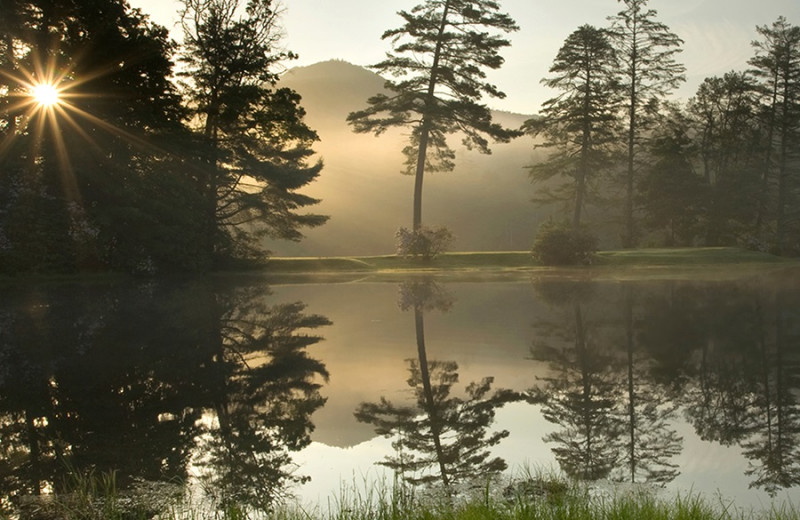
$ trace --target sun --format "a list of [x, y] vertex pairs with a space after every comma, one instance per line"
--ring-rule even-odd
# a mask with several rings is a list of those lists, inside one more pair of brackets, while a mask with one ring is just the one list
[[42, 107], [51, 107], [60, 103], [61, 101], [60, 91], [53, 84], [47, 83], [40, 83], [32, 86], [30, 93], [34, 100]]

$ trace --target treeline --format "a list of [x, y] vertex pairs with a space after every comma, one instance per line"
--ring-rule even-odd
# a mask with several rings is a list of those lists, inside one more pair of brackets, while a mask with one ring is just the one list
[[556, 97], [545, 102], [540, 117], [529, 120], [523, 129], [542, 138], [540, 146], [550, 151], [546, 161], [530, 166], [531, 178], [542, 188], [536, 191], [539, 201], [564, 203], [571, 218], [561, 226], [550, 224], [542, 231], [551, 235], [571, 230], [586, 242], [585, 207], [592, 204], [602, 208], [617, 203], [620, 242], [625, 248], [643, 244], [674, 245], [736, 245], [786, 255], [800, 255], [800, 214], [797, 209], [800, 188], [800, 29], [781, 17], [770, 26], [759, 26], [748, 69], [706, 79], [687, 103], [668, 102], [668, 96], [684, 79], [684, 68], [677, 60], [683, 41], [657, 20], [657, 12], [646, 8], [647, 0], [623, 0], [624, 9], [609, 19], [609, 27], [581, 26], [566, 39], [543, 83], [559, 92]]
[[[282, 62], [295, 56], [280, 45], [279, 11], [271, 0], [180, 0], [181, 46], [170, 40], [167, 31], [121, 0], [0, 0], [0, 273], [109, 270], [135, 272], [204, 271], [263, 256], [259, 245], [264, 237], [300, 240], [302, 229], [321, 225], [328, 219], [307, 209], [319, 201], [297, 192], [318, 177], [323, 165], [312, 159], [317, 134], [306, 124], [298, 93], [277, 85]], [[671, 245], [737, 245], [789, 255], [800, 255], [800, 28], [783, 19], [759, 28], [749, 69], [707, 79], [687, 104], [669, 102], [669, 95], [684, 79], [684, 67], [676, 60], [684, 42], [660, 21], [645, 0], [621, 0], [623, 8], [604, 29], [582, 25], [565, 40], [544, 83], [560, 92], [519, 130], [492, 123], [491, 112], [480, 99], [506, 95], [486, 80], [486, 71], [504, 64], [499, 51], [511, 43], [505, 36], [519, 27], [491, 0], [425, 0], [410, 11], [398, 12], [405, 24], [383, 33], [393, 46], [385, 61], [371, 67], [390, 76], [386, 92], [364, 101], [368, 107], [347, 117], [355, 131], [379, 134], [398, 125], [409, 131], [405, 170], [415, 176], [412, 231], [400, 229], [402, 254], [430, 258], [451, 236], [446, 229], [423, 226], [422, 195], [424, 172], [453, 170], [456, 156], [446, 137], [459, 132], [466, 146], [489, 154], [489, 141], [506, 142], [527, 132], [543, 138], [540, 144], [551, 152], [543, 163], [530, 166], [536, 189], [537, 200], [565, 202], [571, 217], [562, 227], [549, 223], [542, 229], [561, 247], [566, 241], [588, 250], [597, 242], [584, 227], [586, 206], [617, 205], [619, 243], [625, 247], [656, 243]], [[34, 89], [43, 83], [59, 93], [52, 104], [35, 99]], [[581, 250], [569, 258], [587, 258]]]
[[[122, 0], [1, 0], [0, 11], [0, 273], [107, 270], [135, 272], [204, 271], [262, 254], [258, 242], [265, 236], [299, 240], [302, 228], [321, 225], [327, 218], [305, 210], [318, 201], [296, 192], [317, 177], [323, 165], [310, 159], [317, 136], [303, 121], [304, 115], [296, 92], [276, 86], [281, 62], [294, 56], [280, 48], [279, 14], [269, 0], [253, 0], [241, 11], [237, 0], [182, 0], [180, 12], [184, 43], [180, 47], [169, 38], [167, 30], [150, 22], [145, 15]], [[53, 105], [34, 98], [33, 90], [44, 83], [59, 92]]]

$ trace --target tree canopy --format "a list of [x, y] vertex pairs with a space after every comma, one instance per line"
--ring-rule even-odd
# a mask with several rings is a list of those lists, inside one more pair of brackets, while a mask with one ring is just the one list
[[[245, 7], [236, 0], [185, 0], [183, 18], [186, 34], [181, 52], [165, 30], [122, 0], [66, 1], [3, 0], [0, 45], [0, 159], [4, 165], [0, 181], [0, 263], [2, 272], [117, 270], [134, 272], [203, 271], [232, 258], [263, 255], [258, 242], [264, 236], [300, 240], [300, 229], [325, 223], [326, 217], [301, 211], [319, 201], [297, 192], [320, 175], [322, 162], [311, 159], [316, 133], [304, 123], [299, 94], [289, 89], [276, 87], [280, 62], [294, 56], [280, 48], [279, 14], [268, 0], [250, 1]], [[179, 55], [184, 62], [182, 88], [174, 81], [173, 58]], [[34, 95], [36, 88], [47, 88], [54, 97], [49, 104], [38, 102]]]
[[505, 62], [498, 52], [511, 43], [500, 35], [517, 30], [517, 25], [508, 15], [500, 12], [498, 2], [487, 0], [428, 0], [409, 11], [398, 12], [405, 22], [401, 27], [384, 32], [382, 38], [392, 41], [393, 52], [387, 54], [386, 60], [372, 66], [374, 70], [396, 77], [386, 81], [387, 94], [379, 94], [367, 100], [370, 107], [350, 114], [347, 119], [357, 132], [372, 132], [378, 135], [392, 127], [411, 127], [410, 143], [403, 151], [406, 158], [405, 172], [415, 176], [413, 215], [413, 229], [417, 232], [422, 225], [422, 185], [425, 171], [451, 171], [455, 166], [455, 154], [447, 141], [447, 135], [459, 132], [463, 137], [462, 142], [467, 148], [490, 154], [489, 139], [505, 143], [519, 133], [492, 122], [490, 109], [479, 102], [483, 96], [503, 98], [505, 94], [486, 80], [486, 69], [498, 69]]

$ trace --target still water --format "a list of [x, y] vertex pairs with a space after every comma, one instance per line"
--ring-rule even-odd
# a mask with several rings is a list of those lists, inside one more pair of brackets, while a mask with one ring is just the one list
[[249, 278], [105, 284], [69, 284], [5, 290], [0, 307], [0, 500], [5, 508], [25, 495], [58, 491], [69, 470], [117, 471], [119, 486], [155, 481], [185, 482], [259, 508], [291, 494], [307, 504], [324, 503], [345, 487], [398, 478], [417, 486], [458, 486], [494, 475], [519, 477], [525, 468], [552, 470], [599, 485], [648, 485], [669, 493], [688, 491], [730, 498], [743, 507], [769, 507], [772, 501], [800, 503], [800, 272], [789, 270], [709, 279], [574, 280], [558, 277], [475, 280], [448, 278], [369, 279], [316, 283]]

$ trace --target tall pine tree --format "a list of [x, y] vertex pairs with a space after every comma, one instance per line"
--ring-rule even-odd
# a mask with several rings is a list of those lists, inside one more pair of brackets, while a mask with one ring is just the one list
[[562, 193], [553, 193], [550, 199], [568, 200], [572, 207], [572, 227], [579, 227], [589, 189], [600, 173], [610, 165], [618, 118], [616, 113], [619, 101], [616, 82], [614, 77], [617, 64], [615, 53], [605, 31], [585, 24], [571, 34], [560, 49], [550, 70], [554, 75], [541, 81], [547, 86], [561, 91], [557, 96], [545, 102], [540, 117], [526, 121], [523, 128], [531, 134], [545, 136], [545, 141], [541, 146], [553, 150], [547, 161], [529, 167], [534, 181], [545, 181], [557, 175], [569, 176], [573, 181], [565, 186]]
[[634, 247], [636, 240], [634, 198], [634, 192], [637, 169], [636, 159], [648, 126], [648, 117], [657, 110], [659, 101], [665, 97], [684, 80], [684, 66], [675, 60], [675, 55], [680, 52], [683, 41], [664, 24], [656, 20], [657, 12], [647, 8], [647, 0], [618, 0], [624, 5], [624, 9], [609, 19], [612, 23], [610, 31], [612, 41], [621, 64], [620, 86], [625, 98], [624, 106], [627, 118], [626, 144], [627, 148], [626, 170], [624, 179], [625, 191], [623, 247]]
[[486, 69], [498, 69], [505, 62], [498, 52], [511, 43], [497, 33], [509, 33], [519, 28], [507, 14], [501, 13], [499, 3], [491, 0], [427, 0], [410, 11], [398, 12], [405, 22], [402, 26], [385, 32], [381, 38], [391, 40], [394, 49], [385, 60], [371, 67], [380, 73], [390, 74], [396, 78], [385, 83], [389, 93], [376, 95], [368, 100], [369, 108], [349, 114], [348, 121], [357, 132], [373, 132], [377, 135], [392, 127], [411, 127], [410, 144], [403, 150], [406, 157], [406, 173], [415, 175], [413, 211], [413, 229], [417, 233], [422, 226], [422, 191], [425, 172], [453, 170], [455, 154], [447, 142], [447, 135], [460, 132], [467, 148], [490, 154], [489, 138], [499, 142], [507, 142], [519, 133], [492, 122], [490, 109], [479, 102], [484, 95], [503, 99], [505, 95], [495, 86], [486, 81]]
[[[797, 140], [800, 135], [800, 27], [789, 24], [785, 18], [781, 17], [771, 26], [758, 26], [757, 30], [762, 39], [752, 43], [757, 53], [750, 61], [753, 73], [759, 82], [766, 133], [766, 149], [762, 177], [762, 190], [757, 225], [757, 232], [762, 232], [770, 206], [774, 208], [772, 220], [775, 224], [775, 244], [778, 252], [789, 252], [789, 231], [791, 226], [797, 224], [800, 215], [790, 209], [796, 204], [799, 177], [798, 158], [800, 151]], [[771, 205], [769, 199], [775, 200]]]
[[322, 168], [321, 161], [311, 162], [312, 146], [319, 136], [303, 122], [305, 112], [300, 105], [300, 96], [291, 89], [276, 87], [281, 61], [295, 57], [280, 48], [279, 12], [271, 0], [250, 0], [243, 6], [239, 0], [183, 0], [182, 21], [184, 33], [185, 92], [191, 108], [191, 117], [203, 152], [197, 159], [202, 164], [198, 178], [205, 202], [204, 220], [206, 254], [214, 260], [259, 254], [258, 239], [265, 236], [295, 240], [302, 238], [301, 228], [322, 225], [328, 217], [301, 212], [319, 201], [297, 191], [317, 178]]

